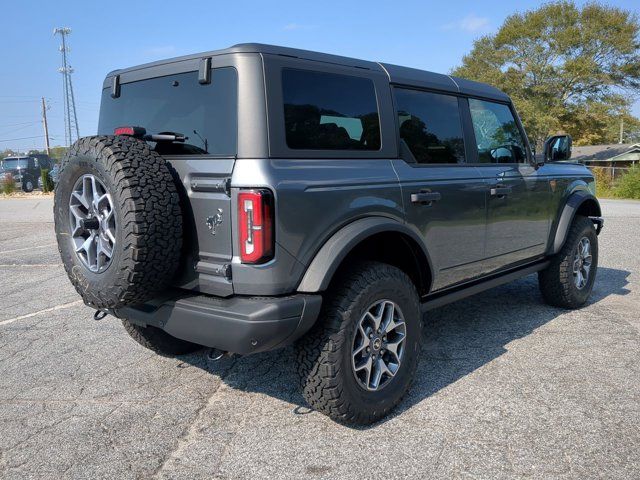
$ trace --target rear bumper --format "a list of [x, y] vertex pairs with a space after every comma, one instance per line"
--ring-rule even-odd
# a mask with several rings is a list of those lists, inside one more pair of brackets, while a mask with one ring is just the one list
[[238, 297], [222, 298], [203, 295], [189, 295], [174, 299], [149, 303], [140, 306], [123, 308], [113, 312], [116, 317], [125, 318], [133, 323], [145, 326], [150, 325], [160, 328], [175, 337], [195, 343], [239, 354], [248, 354], [270, 350], [290, 344], [308, 331], [318, 317], [322, 300], [321, 295], [305, 295], [302, 294], [284, 297]]

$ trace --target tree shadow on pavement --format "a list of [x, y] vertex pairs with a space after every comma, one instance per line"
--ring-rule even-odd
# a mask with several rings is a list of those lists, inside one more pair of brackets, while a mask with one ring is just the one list
[[[526, 336], [567, 311], [546, 305], [543, 301], [537, 285], [537, 277], [533, 275], [512, 283], [495, 288], [461, 301], [428, 312], [424, 319], [423, 348], [415, 381], [409, 393], [392, 414], [378, 423], [385, 422], [500, 356], [507, 351], [506, 345], [513, 341]], [[207, 358], [207, 351], [181, 357], [184, 362], [200, 368], [220, 377], [225, 384], [236, 389], [268, 395], [290, 403], [294, 414], [303, 414], [309, 412], [300, 391], [298, 379], [295, 368], [295, 356], [292, 346], [276, 351], [236, 358], [213, 361]], [[626, 288], [629, 271], [600, 267], [593, 292], [589, 304], [596, 303], [611, 295], [626, 295], [630, 291]]]

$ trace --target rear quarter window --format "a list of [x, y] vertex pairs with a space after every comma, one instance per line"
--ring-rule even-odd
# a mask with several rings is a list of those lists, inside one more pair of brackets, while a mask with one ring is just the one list
[[323, 150], [380, 150], [380, 123], [374, 84], [372, 80], [354, 76], [312, 71], [291, 69], [283, 69], [282, 74], [285, 132], [287, 146], [292, 149]]

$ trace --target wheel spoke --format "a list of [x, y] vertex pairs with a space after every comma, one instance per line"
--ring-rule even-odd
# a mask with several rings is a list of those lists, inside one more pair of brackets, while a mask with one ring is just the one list
[[372, 318], [374, 323], [374, 330], [376, 331], [379, 329], [382, 322], [385, 310], [385, 304], [386, 303], [382, 302], [377, 306], [375, 315], [372, 314]]
[[383, 307], [382, 324], [382, 330], [387, 331], [388, 325], [395, 324], [394, 320], [394, 316], [395, 310], [393, 302], [385, 302]]
[[72, 193], [72, 197], [79, 201], [82, 206], [86, 209], [88, 210], [90, 205], [87, 202], [84, 196], [81, 194], [75, 191], [73, 192]]
[[373, 378], [370, 385], [373, 390], [377, 389], [380, 385], [380, 381], [382, 377], [383, 371], [380, 364], [381, 364], [381, 359], [379, 359], [375, 362], [374, 366], [373, 370], [374, 370]]
[[389, 375], [387, 376], [392, 377], [396, 374], [395, 373], [389, 369], [387, 363], [385, 362], [383, 357], [380, 357], [378, 360], [379, 367], [382, 373], [382, 375]]
[[111, 246], [110, 246], [108, 241], [102, 238], [101, 237], [99, 241], [100, 247], [100, 249], [105, 255], [110, 260], [113, 255], [113, 251]]
[[89, 236], [80, 246], [76, 248], [76, 252], [79, 253], [83, 251], [87, 253], [93, 240], [92, 236]]
[[107, 235], [107, 236], [113, 245], [115, 245], [116, 240], [110, 228], [105, 230], [104, 231], [105, 235]]
[[109, 205], [109, 209], [105, 209], [102, 213], [103, 213], [104, 221], [107, 222], [108, 222], [112, 219], [113, 215], [113, 210], [111, 207], [111, 205]]
[[577, 274], [580, 268], [580, 260], [578, 259], [576, 259], [573, 264], [573, 273], [576, 274]]
[[386, 350], [396, 358], [398, 364], [399, 362], [400, 364], [400, 357], [399, 352], [401, 345], [402, 344], [404, 340], [404, 335], [403, 337], [393, 342], [386, 343], [385, 346]]
[[102, 244], [101, 239], [99, 239], [95, 246], [96, 254], [96, 271], [99, 271], [102, 267], [103, 263], [102, 258], [103, 260], [103, 255]]

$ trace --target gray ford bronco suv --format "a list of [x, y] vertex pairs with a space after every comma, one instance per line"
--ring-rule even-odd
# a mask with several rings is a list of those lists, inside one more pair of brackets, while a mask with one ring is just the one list
[[510, 98], [496, 88], [464, 79], [387, 64], [260, 44], [242, 44], [226, 49], [152, 63], [108, 73], [103, 85], [98, 135], [77, 140], [65, 158], [55, 194], [55, 226], [60, 253], [70, 279], [88, 306], [121, 319], [127, 332], [142, 345], [164, 355], [183, 354], [205, 346], [224, 352], [250, 355], [295, 343], [302, 388], [309, 406], [345, 424], [368, 424], [386, 416], [408, 390], [419, 361], [423, 312], [535, 272], [545, 302], [561, 308], [578, 308], [587, 301], [596, 276], [601, 210], [594, 193], [594, 178], [586, 167], [570, 162], [571, 138], [555, 136], [546, 141], [542, 158], [535, 158]]

